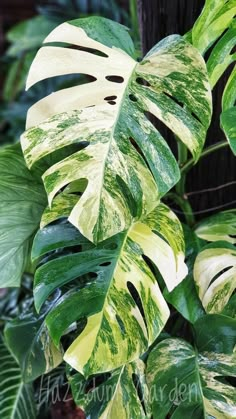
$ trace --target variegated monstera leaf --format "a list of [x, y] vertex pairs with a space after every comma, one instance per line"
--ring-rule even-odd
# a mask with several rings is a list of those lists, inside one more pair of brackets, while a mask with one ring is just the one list
[[[196, 323], [195, 331], [197, 335], [197, 349], [182, 339], [167, 339], [159, 343], [151, 352], [148, 359], [147, 373], [153, 416], [154, 418], [163, 419], [167, 417], [171, 419], [189, 418], [209, 419], [207, 418], [221, 419], [225, 418], [232, 419], [236, 417], [236, 401], [235, 388], [231, 385], [230, 378], [235, 379], [236, 373], [236, 357], [232, 347], [235, 342], [235, 320], [222, 316], [205, 317]], [[214, 330], [217, 336], [214, 336], [210, 329], [215, 321], [217, 327], [218, 320], [219, 330]], [[201, 342], [201, 332], [199, 326], [203, 329], [204, 342]], [[228, 337], [219, 334], [220, 327]], [[218, 339], [222, 339], [219, 345], [219, 351], [216, 343]]]
[[196, 259], [194, 266], [194, 277], [200, 298], [205, 309], [209, 313], [218, 313], [222, 311], [228, 302], [236, 287], [236, 248], [232, 245], [226, 242], [215, 242], [205, 247], [199, 254]]
[[236, 210], [229, 210], [214, 215], [200, 222], [197, 226], [195, 232], [198, 237], [212, 243], [203, 248], [197, 257], [194, 266], [194, 277], [199, 296], [205, 309], [209, 313], [215, 313], [222, 312], [228, 302], [236, 287], [236, 247], [232, 245], [236, 243], [235, 235], [236, 231]]
[[98, 380], [90, 378], [86, 380], [80, 373], [68, 375], [75, 403], [84, 410], [86, 417], [106, 419], [104, 418], [115, 419], [119, 417], [123, 419], [138, 418], [150, 418], [151, 414], [149, 402], [149, 393], [145, 378], [145, 364], [140, 360], [135, 361], [113, 371], [102, 379], [102, 383]]
[[187, 269], [184, 263], [184, 244], [181, 225], [176, 216], [165, 205], [160, 205], [157, 209], [136, 223], [129, 229], [95, 246], [85, 238], [69, 223], [48, 226], [38, 232], [33, 243], [33, 258], [36, 259], [50, 255], [36, 271], [34, 286], [35, 307], [39, 310], [44, 302], [57, 288], [61, 288], [63, 294], [48, 314], [45, 320], [55, 344], [58, 345], [61, 337], [72, 324], [87, 319], [82, 331], [67, 350], [64, 359], [74, 368], [85, 376], [114, 369], [136, 359], [147, 350], [162, 330], [169, 316], [169, 310], [160, 290], [147, 258], [157, 267], [170, 291], [186, 276]]
[[[190, 35], [188, 35], [195, 47], [204, 55], [214, 43], [213, 48], [207, 59], [207, 68], [212, 89], [224, 73], [232, 63], [236, 61], [235, 47], [236, 43], [236, 0], [206, 0], [201, 14], [196, 22]], [[223, 91], [222, 102], [221, 127], [227, 138], [232, 151], [236, 156], [236, 132], [235, 128], [236, 112], [235, 102], [236, 98], [236, 68], [235, 66]]]
[[39, 101], [29, 109], [27, 120], [27, 130], [22, 137], [22, 145], [26, 161], [29, 167], [46, 155], [71, 144], [78, 144], [78, 151], [50, 167], [44, 174], [43, 178], [50, 205], [57, 194], [69, 184], [76, 190], [76, 181], [86, 180], [83, 190], [78, 185], [78, 191], [82, 193], [69, 216], [69, 220], [90, 240], [96, 243], [127, 229], [133, 220], [137, 220], [151, 212], [156, 206], [160, 198], [178, 181], [179, 171], [176, 161], [162, 136], [147, 119], [146, 112], [150, 112], [166, 125], [188, 148], [197, 161], [200, 154], [211, 117], [211, 96], [205, 64], [201, 56], [194, 47], [179, 36], [175, 35], [168, 37], [158, 44], [138, 63], [132, 57], [134, 50], [132, 42], [125, 27], [103, 18], [94, 17], [64, 23], [57, 28], [46, 38], [31, 67], [27, 82], [27, 88], [47, 78], [69, 74], [81, 74], [90, 76], [89, 83], [57, 91]]

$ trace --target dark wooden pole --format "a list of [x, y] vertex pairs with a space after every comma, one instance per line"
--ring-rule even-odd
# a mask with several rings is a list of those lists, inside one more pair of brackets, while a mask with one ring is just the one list
[[[217, 211], [236, 207], [236, 160], [229, 149], [225, 148], [201, 160], [189, 173], [187, 181], [187, 193], [195, 192], [190, 194], [189, 198], [198, 219], [212, 214]], [[174, 33], [184, 34], [189, 30], [200, 13], [204, 4], [204, 0], [138, 0], [138, 7], [143, 53], [145, 53], [155, 44], [164, 37]], [[206, 145], [213, 144], [224, 139], [224, 136], [219, 126], [219, 117], [221, 106], [221, 94], [229, 73], [229, 71], [222, 78], [213, 92], [214, 108], [214, 114], [211, 127], [208, 134]], [[159, 128], [172, 147], [173, 142], [169, 131], [161, 125], [157, 124]], [[206, 189], [214, 189], [207, 192], [196, 192]]]

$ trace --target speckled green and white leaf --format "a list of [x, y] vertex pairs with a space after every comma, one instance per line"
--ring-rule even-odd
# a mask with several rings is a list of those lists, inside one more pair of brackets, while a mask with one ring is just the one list
[[[70, 144], [83, 143], [86, 148], [51, 167], [43, 176], [50, 204], [60, 188], [78, 179], [85, 178], [89, 181], [84, 193], [70, 215], [70, 220], [87, 237], [94, 242], [100, 241], [128, 228], [132, 220], [148, 213], [156, 206], [159, 197], [165, 193], [177, 182], [179, 175], [177, 164], [166, 142], [145, 116], [145, 111], [151, 112], [167, 125], [191, 151], [195, 159], [199, 157], [211, 116], [211, 95], [204, 61], [196, 50], [179, 36], [172, 36], [167, 38], [151, 50], [141, 63], [134, 61], [126, 52], [119, 48], [105, 45], [95, 40], [94, 34], [90, 37], [93, 17], [80, 27], [80, 20], [61, 25], [46, 38], [45, 43], [63, 42], [90, 49], [90, 52], [55, 46], [45, 46], [40, 49], [31, 67], [27, 83], [27, 88], [43, 79], [64, 74], [77, 73], [89, 74], [97, 79], [93, 82], [53, 93], [32, 106], [28, 113], [27, 122], [28, 129], [22, 137], [22, 145], [27, 163], [29, 167], [42, 157]], [[102, 24], [112, 26], [115, 33], [116, 23], [102, 19]], [[151, 171], [147, 166], [138, 150], [144, 154]], [[134, 147], [130, 138], [139, 146]]]
[[[83, 409], [86, 415], [92, 419], [116, 419], [119, 417], [123, 419], [138, 418], [142, 419], [150, 417], [150, 409], [148, 401], [149, 394], [145, 379], [145, 368], [144, 364], [140, 359], [111, 372], [109, 376], [100, 385], [96, 385], [96, 380], [86, 379], [79, 373], [68, 376], [69, 382], [71, 386], [75, 403]], [[89, 382], [92, 387], [89, 392], [87, 390], [89, 387]], [[143, 404], [146, 407], [144, 412]]]
[[22, 275], [30, 258], [29, 257], [32, 235], [38, 228], [43, 211], [47, 204], [47, 200], [42, 181], [27, 169], [19, 144], [3, 148], [0, 150], [0, 194], [1, 198], [0, 205], [0, 268], [1, 274], [0, 283], [0, 287], [14, 287], [20, 285]]
[[15, 319], [7, 323], [4, 332], [7, 345], [18, 362], [20, 366], [22, 375], [24, 382], [31, 382], [40, 376], [49, 372], [60, 364], [63, 359], [63, 353], [61, 348], [58, 349], [54, 344], [48, 332], [45, 322], [45, 318], [48, 312], [53, 306], [55, 302], [55, 298], [51, 301], [47, 302], [41, 314], [37, 315], [31, 306], [28, 311], [23, 313]]
[[235, 129], [236, 111], [235, 103], [236, 99], [236, 66], [235, 66], [228, 80], [223, 93], [222, 100], [222, 111], [220, 119], [221, 127], [225, 134], [231, 148], [232, 152], [236, 155], [236, 131]]
[[201, 14], [193, 27], [192, 34], [192, 41], [194, 45], [203, 55], [217, 39], [231, 24], [236, 13], [236, 0], [206, 0], [205, 5]]
[[232, 245], [226, 242], [215, 242], [217, 243], [211, 244], [202, 250], [197, 257], [194, 266], [194, 277], [200, 298], [205, 309], [209, 313], [218, 313], [222, 311], [229, 300], [236, 287], [236, 248]]
[[60, 193], [62, 194], [57, 195], [53, 201], [50, 209], [49, 205], [43, 212], [40, 224], [40, 228], [42, 228], [51, 223], [63, 217], [67, 217], [68, 218], [74, 206], [78, 201], [78, 197], [76, 195], [70, 194]]
[[230, 64], [236, 60], [236, 54], [231, 52], [236, 44], [236, 28], [232, 28], [227, 31], [224, 35], [217, 43], [214, 47], [207, 61], [207, 66], [211, 87], [213, 88], [222, 75], [226, 70]]
[[[34, 291], [35, 303], [38, 310], [51, 293], [56, 289], [80, 277], [81, 283], [77, 281], [71, 290], [62, 296], [48, 315], [46, 321], [54, 342], [58, 344], [62, 335], [73, 322], [87, 318], [87, 322], [81, 334], [75, 340], [66, 352], [64, 359], [77, 370], [87, 376], [91, 374], [111, 370], [136, 359], [145, 352], [161, 331], [169, 316], [169, 310], [156, 281], [150, 269], [144, 260], [143, 255], [148, 256], [160, 271], [167, 286], [171, 291], [183, 278], [188, 273], [183, 260], [181, 246], [177, 242], [182, 240], [180, 234], [181, 228], [178, 220], [165, 206], [161, 206], [162, 213], [158, 220], [158, 208], [149, 215], [147, 222], [143, 219], [133, 225], [130, 229], [111, 238], [101, 243], [97, 246], [81, 252], [58, 257], [39, 267], [35, 276]], [[40, 241], [45, 241], [46, 227], [36, 235], [33, 248], [34, 258], [38, 258], [45, 253], [45, 247], [40, 245]], [[47, 251], [56, 250], [55, 234], [50, 232], [55, 226], [49, 226], [49, 234], [47, 238]], [[58, 233], [61, 227], [65, 231], [65, 225], [57, 225], [57, 235], [60, 248], [68, 246], [69, 236], [65, 234], [66, 241], [63, 246], [62, 235]], [[171, 249], [174, 237], [168, 245], [169, 236], [171, 228], [173, 233], [178, 232], [175, 237], [176, 242]], [[96, 274], [96, 278], [84, 280], [82, 276], [92, 272]], [[169, 219], [168, 233], [164, 234], [164, 226]], [[84, 237], [77, 237], [77, 245], [82, 244]], [[159, 225], [164, 237], [155, 233]], [[52, 241], [52, 246], [50, 246], [50, 236]], [[73, 243], [76, 238], [72, 235]]]
[[236, 107], [232, 107], [234, 108], [227, 109], [226, 111], [222, 112], [220, 119], [221, 123], [221, 127], [223, 130], [229, 143], [231, 149], [234, 155], [236, 155], [236, 127], [235, 123], [236, 119]]
[[207, 241], [211, 242], [220, 241], [226, 241], [235, 245], [236, 241], [236, 210], [229, 210], [227, 211], [223, 211], [205, 219], [198, 224], [195, 230], [195, 234], [200, 238]]
[[236, 373], [236, 364], [235, 354], [213, 353], [215, 352], [203, 352], [198, 355], [190, 344], [180, 339], [166, 339], [157, 345], [151, 352], [148, 359], [147, 368], [147, 378], [152, 404], [153, 416], [162, 419], [167, 417], [178, 419], [187, 417], [224, 419], [235, 418], [236, 412], [236, 398], [234, 388], [230, 384], [226, 384], [217, 378], [231, 377], [235, 377]]
[[0, 357], [1, 361], [0, 380], [0, 409], [1, 419], [36, 419], [36, 409], [34, 399], [33, 389], [31, 384], [24, 384], [22, 379], [19, 365], [17, 363], [3, 342], [2, 338], [0, 338]]

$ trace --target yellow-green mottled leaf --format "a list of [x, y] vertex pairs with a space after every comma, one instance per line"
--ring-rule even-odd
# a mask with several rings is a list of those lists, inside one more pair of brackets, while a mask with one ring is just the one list
[[236, 12], [236, 0], [206, 0], [203, 10], [193, 27], [192, 33], [192, 37], [193, 45], [200, 50], [200, 52], [204, 54], [210, 47], [214, 42], [231, 24], [235, 16]]
[[199, 296], [205, 309], [209, 313], [219, 313], [224, 309], [236, 287], [236, 248], [227, 242], [216, 242], [208, 246], [199, 253], [194, 264], [194, 278], [198, 291]]
[[42, 228], [51, 223], [63, 217], [69, 217], [71, 211], [74, 206], [78, 201], [78, 197], [76, 195], [70, 194], [66, 194], [62, 193], [58, 195], [57, 195], [53, 201], [51, 208], [48, 206], [44, 211], [41, 218], [40, 227]]
[[227, 210], [229, 211], [224, 211], [207, 218], [200, 222], [197, 226], [195, 230], [196, 235], [200, 238], [207, 241], [211, 242], [220, 241], [226, 241], [235, 245], [236, 241], [236, 210]]
[[[159, 289], [157, 282], [143, 256], [147, 256], [158, 268], [169, 290], [178, 285], [187, 274], [187, 269], [184, 263], [184, 247], [181, 226], [174, 214], [165, 205], [159, 205], [147, 218], [133, 224], [130, 229], [111, 238], [97, 245], [83, 250], [84, 238], [78, 234], [73, 234], [73, 227], [64, 225], [52, 226], [42, 230], [36, 235], [33, 247], [34, 258], [38, 258], [45, 253], [45, 247], [40, 244], [47, 242], [47, 252], [63, 247], [62, 235], [65, 239], [64, 247], [70, 247], [70, 233], [73, 245], [82, 246], [82, 251], [74, 254], [60, 255], [39, 267], [35, 275], [34, 290], [35, 303], [38, 310], [55, 289], [60, 288], [71, 281], [75, 281], [73, 287], [61, 297], [48, 315], [46, 321], [55, 343], [58, 344], [62, 335], [70, 325], [87, 317], [85, 327], [68, 349], [64, 357], [66, 361], [78, 371], [87, 376], [94, 373], [112, 370], [136, 359], [147, 350], [161, 331], [169, 316], [169, 309]], [[88, 274], [92, 272], [95, 274], [91, 278]], [[57, 235], [58, 247], [55, 239]], [[64, 230], [61, 235], [60, 229]]]
[[[44, 79], [65, 74], [83, 73], [95, 78], [92, 82], [58, 91], [42, 99], [30, 108], [27, 118], [27, 130], [22, 137], [22, 145], [26, 161], [29, 167], [46, 155], [72, 144], [81, 144], [84, 148], [49, 168], [44, 174], [43, 178], [50, 205], [58, 192], [67, 185], [81, 179], [86, 179], [88, 183], [86, 189], [72, 210], [69, 219], [90, 241], [99, 242], [130, 227], [132, 223], [151, 212], [156, 206], [160, 197], [168, 191], [179, 179], [179, 168], [166, 142], [146, 117], [145, 112], [150, 112], [163, 122], [189, 149], [196, 160], [200, 155], [211, 116], [211, 96], [205, 64], [201, 56], [192, 45], [179, 36], [170, 36], [158, 44], [138, 63], [119, 46], [118, 37], [114, 37], [116, 30], [127, 38], [127, 30], [116, 23], [100, 18], [105, 33], [109, 29], [113, 35], [112, 39], [100, 34], [103, 44], [99, 41], [93, 28], [93, 22], [97, 24], [99, 18], [90, 18], [64, 23], [54, 30], [45, 40], [46, 45], [40, 49], [31, 67], [27, 82], [27, 88]], [[77, 49], [67, 48], [66, 43], [81, 47]]]
[[[99, 384], [99, 378], [86, 380], [80, 373], [69, 375], [69, 380], [75, 402], [79, 406], [85, 411], [86, 415], [92, 418], [108, 419], [116, 419], [119, 417], [123, 419], [138, 418], [142, 419], [151, 417], [149, 402], [149, 398], [148, 389], [145, 380], [145, 365], [140, 359], [111, 372], [101, 384]], [[90, 391], [87, 390], [91, 387]]]
[[148, 359], [147, 368], [147, 378], [152, 406], [153, 418], [164, 419], [168, 417], [175, 419], [188, 418], [196, 418], [233, 419], [236, 415], [236, 397], [234, 387], [228, 383], [224, 381], [224, 377], [236, 377], [236, 361], [235, 354], [219, 353], [204, 351], [197, 353], [191, 345], [183, 340], [179, 339], [166, 339], [158, 344], [151, 352]]

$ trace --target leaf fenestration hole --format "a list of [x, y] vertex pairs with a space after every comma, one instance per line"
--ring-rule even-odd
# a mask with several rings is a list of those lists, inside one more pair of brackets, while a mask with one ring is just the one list
[[109, 261], [105, 262], [104, 262], [99, 265], [99, 266], [103, 267], [108, 266], [112, 263]]
[[223, 274], [228, 271], [232, 268], [234, 267], [232, 266], [228, 266], [226, 267], [220, 271], [212, 278], [210, 283], [208, 287], [209, 288], [213, 283], [215, 281]]
[[117, 103], [114, 101], [109, 101], [107, 102], [111, 105], [115, 105]]
[[136, 95], [131, 94], [130, 93], [129, 98], [132, 102], [136, 102], [139, 100], [134, 96]]
[[136, 80], [137, 83], [143, 86], [147, 86], [148, 87], [152, 85], [148, 82], [148, 81], [141, 77], [138, 77]]
[[111, 101], [115, 100], [116, 98], [117, 100], [117, 96], [115, 95], [111, 95], [113, 96], [108, 96], [104, 98], [104, 100]]
[[166, 92], [164, 92], [164, 95], [169, 98], [173, 101], [178, 105], [183, 108], [183, 104], [180, 102], [179, 102], [177, 98]]
[[133, 284], [129, 281], [127, 281], [127, 286], [128, 290], [130, 293], [133, 299], [137, 305], [141, 315], [142, 315], [147, 331], [148, 333], [148, 329], [147, 324], [143, 307], [141, 299], [139, 294], [137, 290]]
[[82, 46], [76, 45], [63, 42], [52, 42], [50, 43], [46, 43], [41, 47], [46, 47], [50, 46], [55, 47], [63, 47], [67, 49], [72, 49], [87, 52], [100, 57], [108, 58], [108, 55], [102, 51], [93, 48], [89, 48]]
[[107, 80], [113, 82], [118, 83], [122, 83], [124, 82], [124, 78], [120, 76], [114, 75], [109, 75], [105, 77]]

